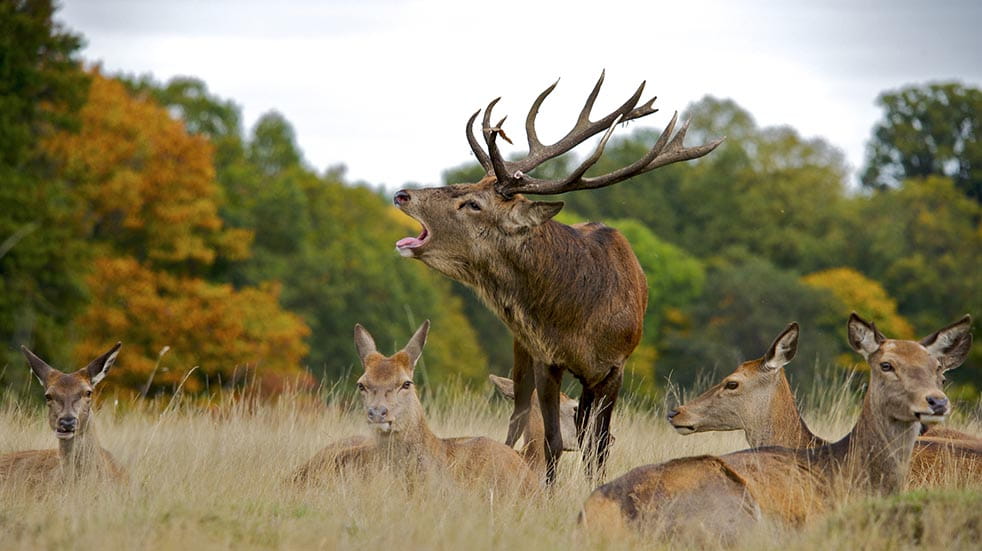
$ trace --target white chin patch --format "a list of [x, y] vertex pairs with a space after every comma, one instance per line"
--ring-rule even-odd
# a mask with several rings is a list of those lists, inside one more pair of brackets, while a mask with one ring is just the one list
[[67, 440], [74, 438], [75, 434], [75, 432], [61, 432], [55, 431], [55, 434], [58, 439]]
[[694, 428], [686, 426], [682, 426], [678, 427], [673, 427], [676, 431], [678, 433], [682, 435], [687, 435], [692, 434], [695, 432]]
[[947, 416], [939, 415], [930, 415], [922, 414], [918, 416], [918, 420], [923, 424], [928, 425], [938, 424], [944, 422]]
[[384, 433], [388, 433], [392, 431], [392, 422], [384, 422], [375, 424], [375, 428], [380, 432]]
[[397, 246], [396, 249], [399, 254], [403, 257], [405, 257], [409, 258], [414, 256], [413, 249], [400, 247]]

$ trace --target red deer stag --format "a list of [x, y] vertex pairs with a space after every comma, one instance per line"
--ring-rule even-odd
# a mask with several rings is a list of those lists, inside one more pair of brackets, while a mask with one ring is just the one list
[[48, 413], [48, 423], [59, 443], [58, 450], [37, 450], [17, 452], [0, 456], [0, 483], [23, 479], [30, 485], [37, 485], [52, 480], [56, 474], [71, 478], [90, 473], [108, 477], [117, 482], [127, 482], [127, 476], [123, 468], [118, 465], [110, 453], [101, 447], [97, 439], [91, 406], [94, 389], [106, 375], [117, 356], [122, 343], [117, 343], [112, 349], [94, 360], [86, 367], [72, 373], [64, 373], [50, 366], [25, 347], [21, 348], [32, 371], [44, 389]]
[[536, 477], [519, 454], [513, 449], [486, 437], [438, 438], [429, 428], [413, 382], [414, 367], [422, 352], [429, 326], [428, 320], [417, 331], [403, 349], [388, 357], [378, 353], [373, 337], [360, 325], [355, 326], [355, 344], [365, 371], [357, 383], [370, 424], [374, 429], [374, 439], [350, 438], [328, 446], [296, 471], [293, 480], [302, 483], [318, 479], [324, 472], [348, 469], [370, 469], [384, 465], [405, 469], [410, 476], [433, 474], [441, 478], [448, 475], [463, 485], [487, 487], [507, 492], [533, 493], [538, 487]]
[[921, 424], [932, 424], [942, 421], [950, 411], [948, 399], [940, 388], [940, 374], [963, 363], [972, 342], [969, 316], [940, 330], [920, 342], [887, 339], [873, 325], [852, 314], [848, 323], [848, 343], [865, 358], [870, 367], [870, 381], [859, 418], [852, 431], [838, 442], [807, 449], [773, 447], [744, 450], [717, 457], [690, 457], [637, 468], [595, 490], [585, 502], [580, 521], [599, 530], [622, 528], [632, 524], [672, 533], [705, 530], [712, 536], [725, 539], [728, 529], [737, 532], [764, 516], [788, 523], [798, 523], [826, 510], [844, 494], [853, 491], [876, 493], [895, 492], [903, 486]]
[[[491, 112], [498, 99], [491, 102], [484, 111], [482, 129], [486, 152], [471, 131], [479, 110], [467, 122], [467, 140], [487, 175], [477, 183], [398, 191], [393, 198], [397, 207], [423, 225], [420, 236], [400, 239], [395, 246], [402, 256], [418, 259], [430, 267], [473, 288], [485, 304], [509, 327], [514, 337], [515, 404], [505, 444], [514, 445], [528, 412], [533, 389], [538, 391], [544, 424], [548, 482], [554, 480], [556, 464], [563, 448], [559, 422], [559, 388], [564, 371], [569, 371], [582, 385], [576, 429], [590, 475], [594, 464], [601, 469], [608, 453], [610, 417], [620, 389], [624, 364], [641, 338], [647, 291], [644, 274], [626, 239], [615, 230], [595, 222], [568, 226], [552, 220], [564, 203], [532, 201], [520, 194], [552, 195], [577, 190], [602, 188], [672, 163], [704, 157], [721, 141], [690, 148], [682, 146], [688, 123], [673, 135], [677, 117], [672, 119], [650, 151], [634, 163], [607, 174], [587, 178], [586, 171], [598, 161], [616, 125], [654, 113], [653, 99], [638, 105], [645, 83], [622, 105], [598, 121], [589, 118], [604, 78], [602, 73], [569, 133], [550, 146], [539, 141], [535, 121], [540, 105], [556, 86], [554, 82], [534, 100], [525, 122], [529, 151], [522, 160], [506, 161], [496, 145], [504, 118], [492, 127]], [[601, 131], [603, 136], [594, 152], [566, 177], [556, 180], [540, 179], [530, 172], [549, 159], [557, 158]], [[584, 442], [586, 427], [594, 415], [593, 432]]]
[[[686, 435], [698, 432], [743, 430], [750, 447], [779, 446], [789, 448], [812, 448], [830, 444], [812, 432], [802, 419], [783, 367], [794, 358], [800, 328], [793, 322], [775, 340], [764, 357], [743, 363], [732, 373], [704, 393], [668, 413], [668, 420], [680, 434]], [[982, 441], [974, 436], [950, 429], [939, 430], [933, 425], [916, 441], [907, 482], [912, 486], [934, 486], [946, 482], [982, 482]]]

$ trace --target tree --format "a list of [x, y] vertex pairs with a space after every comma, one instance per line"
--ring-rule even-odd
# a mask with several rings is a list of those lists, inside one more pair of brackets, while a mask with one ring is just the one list
[[70, 190], [54, 171], [53, 163], [39, 144], [54, 132], [70, 132], [78, 128], [77, 112], [86, 99], [89, 78], [81, 71], [78, 53], [83, 39], [53, 21], [54, 6], [50, 0], [0, 1], [0, 185], [0, 343], [0, 365], [12, 366], [0, 374], [0, 386], [17, 388], [30, 379], [19, 351], [20, 345], [26, 344], [53, 363], [64, 365], [69, 356], [70, 321], [85, 303], [82, 275], [88, 258], [88, 245], [74, 233], [80, 218]]
[[899, 186], [906, 179], [939, 176], [950, 178], [961, 192], [978, 202], [982, 202], [982, 99], [982, 91], [956, 82], [946, 82], [907, 87], [881, 94], [876, 102], [884, 111], [884, 118], [874, 127], [867, 153], [867, 165], [862, 178], [863, 185], [874, 190]]

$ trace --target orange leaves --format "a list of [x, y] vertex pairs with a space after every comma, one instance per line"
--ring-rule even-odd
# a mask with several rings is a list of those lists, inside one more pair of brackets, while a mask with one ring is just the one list
[[[93, 237], [111, 242], [118, 252], [146, 258], [157, 264], [170, 265], [191, 260], [201, 265], [211, 265], [226, 238], [218, 212], [220, 197], [212, 161], [213, 148], [206, 138], [188, 134], [181, 122], [173, 119], [165, 109], [147, 99], [131, 97], [120, 82], [105, 78], [95, 71], [88, 102], [81, 111], [82, 127], [78, 134], [60, 133], [48, 141], [47, 148], [63, 164], [63, 173], [87, 207], [89, 227]], [[237, 258], [244, 254], [242, 249], [226, 248]]]
[[143, 387], [153, 371], [161, 350], [170, 347], [153, 377], [153, 388], [173, 388], [194, 365], [201, 368], [188, 379], [184, 389], [193, 392], [204, 390], [205, 384], [217, 386], [240, 381], [254, 373], [262, 380], [269, 378], [276, 380], [297, 378], [306, 383], [310, 376], [299, 367], [308, 350], [303, 340], [311, 332], [296, 315], [282, 310], [278, 304], [278, 288], [274, 285], [236, 290], [229, 285], [216, 285], [197, 278], [181, 277], [149, 269], [131, 257], [98, 259], [87, 281], [92, 295], [90, 306], [77, 321], [85, 335], [75, 351], [78, 358], [92, 357], [109, 342], [124, 341], [119, 363], [123, 368], [110, 379], [119, 385], [134, 390]]
[[820, 271], [801, 278], [805, 284], [830, 291], [840, 303], [839, 317], [844, 320], [852, 310], [867, 318], [876, 320], [877, 327], [890, 338], [905, 339], [914, 339], [914, 332], [909, 322], [897, 312], [897, 303], [878, 282], [870, 279], [853, 269], [844, 267]]

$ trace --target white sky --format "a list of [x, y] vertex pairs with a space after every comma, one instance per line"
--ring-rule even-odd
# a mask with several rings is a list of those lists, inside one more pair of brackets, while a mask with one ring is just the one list
[[534, 96], [560, 76], [563, 80], [541, 110], [539, 133], [545, 142], [567, 131], [602, 68], [608, 73], [595, 113], [611, 109], [628, 97], [641, 80], [649, 81], [644, 99], [656, 94], [661, 111], [646, 118], [647, 124], [661, 129], [672, 113], [707, 94], [734, 99], [763, 125], [789, 124], [806, 136], [821, 136], [844, 150], [853, 169], [863, 164], [864, 145], [880, 113], [873, 103], [880, 92], [910, 83], [955, 79], [980, 87], [982, 80], [982, 2], [975, 0], [858, 0], [797, 2], [785, 0], [663, 2], [622, 0], [576, 1], [354, 0], [67, 0], [56, 17], [88, 39], [83, 55], [111, 72], [150, 73], [162, 81], [179, 74], [203, 78], [213, 93], [239, 103], [248, 129], [262, 113], [275, 108], [291, 121], [308, 162], [319, 169], [342, 162], [350, 178], [397, 189], [407, 182], [438, 184], [441, 171], [472, 158], [463, 133], [467, 117], [494, 97], [503, 96], [494, 113], [511, 115], [505, 126], [517, 144], [525, 144], [521, 125]]

